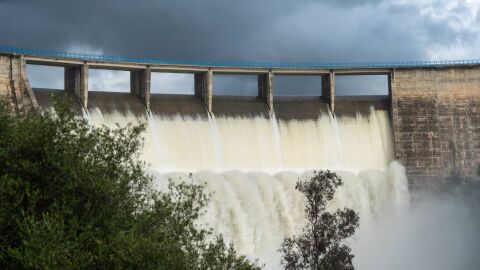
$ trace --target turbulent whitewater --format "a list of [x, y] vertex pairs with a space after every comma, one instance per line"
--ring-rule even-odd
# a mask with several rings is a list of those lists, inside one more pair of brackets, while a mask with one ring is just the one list
[[270, 171], [322, 169], [358, 171], [368, 169], [386, 169], [392, 160], [392, 141], [390, 125], [387, 111], [371, 109], [367, 115], [358, 114], [353, 117], [334, 118], [330, 115], [323, 115], [314, 120], [278, 120], [274, 117], [216, 117], [212, 114], [206, 119], [200, 116], [184, 116], [179, 114], [174, 116], [150, 115], [145, 119], [128, 112], [112, 112], [105, 115], [98, 107], [89, 111], [89, 118], [94, 125], [105, 125], [115, 127], [116, 123], [124, 124], [128, 122], [135, 123], [148, 122], [147, 132], [145, 136], [145, 146], [144, 158], [154, 169], [162, 171], [186, 171], [211, 170], [217, 171], [236, 170], [249, 171], [253, 170]]
[[[328, 169], [338, 172], [346, 183], [337, 193], [331, 207], [352, 207], [360, 213], [362, 229], [367, 228], [383, 215], [408, 204], [409, 198], [407, 183], [403, 167], [393, 161], [391, 129], [387, 110], [378, 110], [371, 106], [369, 111], [336, 118], [329, 113], [319, 113], [317, 118], [299, 119], [281, 119], [273, 115], [238, 116], [218, 115], [165, 115], [152, 113], [142, 116], [129, 111], [111, 110], [105, 113], [101, 107], [95, 107], [88, 112], [88, 119], [95, 125], [107, 125], [146, 122], [144, 159], [150, 164], [151, 171], [155, 176], [158, 188], [165, 189], [168, 179], [205, 183], [212, 194], [211, 204], [201, 223], [213, 228], [234, 244], [238, 251], [266, 264], [266, 269], [277, 269], [280, 265], [280, 256], [277, 251], [284, 236], [298, 232], [304, 224], [303, 211], [303, 196], [294, 189], [295, 182], [300, 178], [312, 175], [313, 170]], [[355, 252], [363, 250], [361, 236], [351, 240]], [[362, 265], [362, 260], [357, 260], [356, 265]], [[189, 178], [190, 171], [194, 175]]]

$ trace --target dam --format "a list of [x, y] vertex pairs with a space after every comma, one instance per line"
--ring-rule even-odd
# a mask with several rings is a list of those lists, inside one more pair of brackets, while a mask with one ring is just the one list
[[[17, 113], [46, 103], [49, 95], [31, 88], [26, 73], [26, 64], [64, 67], [65, 91], [72, 95], [84, 111], [89, 111], [103, 103], [105, 111], [110, 105], [136, 108], [136, 112], [159, 112], [170, 115], [183, 114], [208, 119], [211, 112], [216, 115], [263, 116], [275, 115], [279, 120], [300, 118], [315, 119], [320, 115], [340, 118], [357, 110], [369, 112], [371, 106], [382, 110], [382, 117], [387, 116], [393, 143], [391, 151], [394, 159], [398, 160], [405, 166], [410, 185], [435, 185], [445, 183], [452, 179], [476, 179], [480, 173], [480, 92], [480, 62], [473, 60], [449, 61], [373, 63], [328, 64], [238, 63], [224, 62], [175, 62], [159, 60], [22, 49], [2, 46], [0, 50], [0, 94], [8, 99]], [[388, 96], [382, 100], [365, 99], [361, 101], [336, 98], [335, 91], [336, 76], [381, 74], [388, 76]], [[130, 94], [126, 95], [116, 105], [106, 94], [88, 92], [89, 69], [125, 70], [130, 72]], [[316, 99], [297, 98], [288, 100], [274, 97], [273, 79], [274, 75], [308, 75], [321, 77], [321, 92]], [[194, 74], [195, 96], [179, 97], [150, 94], [151, 72], [169, 72]], [[215, 97], [212, 81], [215, 74], [258, 75], [258, 97], [249, 99], [237, 97]], [[272, 147], [273, 141], [266, 142], [268, 136], [281, 136], [265, 134], [264, 142], [255, 148]], [[335, 145], [334, 139], [328, 138], [324, 146]], [[370, 153], [361, 153], [362, 158], [366, 160]], [[254, 164], [248, 164], [252, 168], [259, 167]], [[269, 161], [259, 160], [260, 164]], [[204, 145], [209, 142], [197, 142]], [[289, 154], [282, 159], [289, 159]], [[274, 130], [282, 129], [281, 125]]]
[[[31, 110], [50, 110], [54, 96], [67, 97], [74, 111], [96, 126], [108, 126], [147, 123], [143, 137], [145, 145], [141, 158], [147, 162], [157, 188], [165, 190], [169, 180], [205, 184], [212, 195], [210, 204], [201, 222], [224, 236], [239, 252], [266, 264], [266, 269], [278, 269], [280, 261], [277, 250], [284, 236], [296, 233], [304, 226], [303, 210], [304, 198], [294, 187], [299, 178], [312, 176], [313, 170], [324, 169], [335, 170], [345, 183], [337, 192], [331, 205], [332, 209], [346, 207], [355, 209], [360, 214], [360, 229], [351, 246], [355, 256], [354, 265], [360, 269], [462, 269], [474, 269], [479, 256], [469, 256], [464, 244], [471, 240], [468, 232], [477, 231], [476, 222], [468, 226], [462, 223], [462, 207], [454, 208], [454, 215], [446, 215], [441, 202], [425, 208], [421, 203], [410, 207], [414, 190], [459, 181], [472, 180], [478, 178], [480, 124], [479, 120], [480, 62], [472, 61], [328, 64], [234, 63], [218, 62], [171, 62], [159, 60], [32, 50], [0, 47], [0, 97], [8, 101], [13, 111], [21, 115]], [[335, 94], [337, 78], [348, 74], [363, 75], [380, 74], [388, 77], [388, 97], [345, 97]], [[317, 97], [275, 97], [274, 76], [303, 75], [321, 77]], [[215, 95], [214, 76], [223, 74], [253, 75], [257, 77], [257, 97], [222, 96]], [[156, 72], [193, 73], [194, 95], [155, 94], [151, 92], [152, 76]], [[130, 73], [130, 93], [115, 93], [89, 90], [89, 71], [95, 69], [123, 70]], [[63, 68], [64, 89], [59, 90], [31, 88], [26, 65], [49, 65]], [[463, 231], [459, 235], [450, 231], [459, 224]], [[431, 216], [431, 220], [422, 231], [422, 221]], [[420, 241], [429, 237], [436, 240]]]

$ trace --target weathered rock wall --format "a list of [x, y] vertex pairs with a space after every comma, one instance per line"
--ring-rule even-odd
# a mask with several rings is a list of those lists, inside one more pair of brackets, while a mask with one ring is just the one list
[[440, 184], [452, 180], [477, 178], [480, 172], [480, 67], [456, 67], [454, 68], [433, 68], [403, 69], [395, 70], [391, 79], [392, 105], [392, 113], [394, 132], [395, 154], [406, 167], [409, 179], [413, 185]]

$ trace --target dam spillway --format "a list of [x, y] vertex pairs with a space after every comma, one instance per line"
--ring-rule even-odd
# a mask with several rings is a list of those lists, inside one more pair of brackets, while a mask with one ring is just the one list
[[[351, 240], [355, 255], [355, 265], [362, 269], [404, 269], [396, 265], [379, 263], [379, 254], [398, 255], [391, 247], [408, 238], [414, 242], [433, 231], [417, 231], [415, 220], [430, 213], [433, 208], [425, 208], [416, 215], [404, 215], [403, 209], [408, 208], [410, 200], [409, 185], [442, 183], [450, 177], [473, 178], [477, 176], [478, 152], [478, 93], [480, 82], [478, 63], [443, 63], [424, 66], [419, 65], [318, 67], [245, 67], [241, 68], [152, 64], [81, 58], [70, 59], [60, 55], [52, 56], [5, 53], [0, 56], [0, 93], [19, 115], [30, 108], [47, 109], [52, 105], [52, 95], [67, 96], [73, 108], [95, 126], [147, 122], [143, 158], [149, 165], [149, 172], [154, 175], [157, 188], [164, 189], [168, 180], [206, 183], [212, 194], [211, 204], [201, 223], [224, 235], [240, 252], [267, 264], [267, 269], [277, 269], [279, 262], [278, 246], [283, 237], [297, 232], [303, 225], [303, 196], [294, 190], [295, 182], [302, 177], [308, 177], [314, 169], [333, 169], [342, 177], [345, 184], [337, 193], [331, 207], [351, 207], [360, 213], [361, 223], [358, 238]], [[371, 74], [386, 74], [389, 79], [389, 97], [379, 100], [363, 100], [345, 99], [335, 96], [335, 77], [344, 74]], [[159, 95], [148, 92], [148, 70], [200, 73], [196, 80], [196, 94], [191, 96]], [[286, 73], [322, 76], [322, 93], [316, 98], [282, 98], [273, 96], [272, 75]], [[211, 77], [218, 73], [240, 73], [259, 75], [258, 97], [217, 97], [212, 92]], [[88, 69], [103, 67], [131, 71], [131, 93], [103, 93], [88, 90]], [[65, 67], [65, 91], [31, 89], [25, 69], [25, 64], [46, 64]], [[430, 261], [432, 246], [424, 244], [415, 253], [429, 261], [423, 268], [454, 269], [460, 263], [447, 256]], [[440, 218], [435, 224], [428, 223], [428, 228], [439, 228], [436, 238], [440, 239], [451, 224]], [[435, 245], [435, 249], [464, 244], [448, 240]], [[405, 229], [409, 234], [392, 237]], [[472, 259], [459, 260], [467, 266]], [[418, 267], [412, 259], [413, 268]]]
[[[375, 103], [360, 103], [345, 112], [344, 117], [339, 111], [335, 119], [324, 103], [317, 103], [315, 113], [310, 108], [297, 110], [297, 116], [292, 111], [286, 112], [278, 109], [276, 114], [270, 115], [264, 107], [256, 106], [254, 102], [246, 102], [241, 105], [251, 108], [249, 113], [234, 113], [231, 108], [222, 113], [172, 114], [153, 111], [146, 115], [143, 108], [139, 107], [140, 112], [135, 112], [130, 98], [121, 99], [119, 94], [95, 93], [92, 97], [88, 117], [95, 125], [111, 125], [128, 122], [132, 123], [147, 122], [145, 160], [157, 168], [167, 170], [200, 170], [204, 169], [227, 170], [235, 169], [244, 170], [259, 170], [278, 171], [288, 169], [298, 170], [315, 169], [339, 169], [346, 168], [358, 170], [373, 168], [385, 169], [393, 159], [392, 138], [388, 112], [380, 101], [376, 104], [381, 108], [375, 109]], [[192, 108], [195, 101], [186, 101], [185, 98], [179, 97], [184, 107]], [[308, 102], [304, 100], [289, 101], [285, 102]]]
[[[93, 125], [115, 127], [119, 125], [146, 123], [144, 159], [150, 165], [149, 172], [154, 175], [157, 187], [165, 190], [168, 180], [193, 182], [199, 184], [206, 183], [208, 191], [212, 193], [211, 203], [201, 222], [219, 232], [242, 253], [266, 263], [266, 269], [279, 269], [279, 256], [277, 250], [284, 236], [298, 232], [304, 224], [303, 213], [304, 197], [293, 189], [299, 178], [311, 176], [313, 169], [331, 169], [340, 174], [346, 184], [339, 190], [331, 207], [352, 207], [361, 214], [363, 228], [387, 212], [408, 206], [409, 195], [404, 168], [393, 162], [393, 147], [388, 107], [385, 100], [348, 102], [348, 105], [339, 104], [335, 118], [327, 105], [314, 98], [283, 98], [276, 101], [276, 114], [270, 114], [267, 108], [255, 98], [236, 98], [224, 97], [216, 100], [218, 112], [208, 114], [200, 99], [187, 96], [152, 96], [152, 104], [159, 103], [163, 105], [147, 113], [140, 100], [129, 94], [90, 92], [89, 108], [86, 117]], [[34, 90], [41, 107], [49, 108], [52, 91]], [[356, 265], [368, 265], [368, 255]], [[356, 242], [357, 249], [361, 250], [366, 240]]]
[[[454, 181], [469, 181], [480, 177], [480, 145], [476, 143], [480, 137], [480, 61], [476, 60], [392, 62], [388, 63], [341, 63], [337, 64], [293, 63], [245, 63], [196, 61], [192, 62], [134, 58], [22, 49], [0, 46], [0, 95], [10, 101], [11, 106], [20, 114], [29, 108], [38, 108], [36, 97], [29, 84], [25, 68], [27, 64], [58, 66], [65, 68], [65, 90], [73, 95], [83, 110], [90, 110], [90, 96], [93, 92], [88, 90], [88, 74], [90, 69], [105, 69], [130, 71], [130, 92], [140, 100], [147, 111], [168, 108], [170, 114], [183, 113], [182, 110], [189, 114], [203, 108], [209, 113], [222, 112], [222, 102], [218, 102], [212, 82], [216, 74], [245, 74], [258, 76], [258, 95], [255, 103], [257, 107], [266, 107], [269, 114], [274, 113], [279, 114], [282, 103], [274, 97], [273, 76], [278, 75], [299, 75], [320, 76], [322, 85], [316, 101], [326, 103], [334, 118], [337, 114], [337, 107], [341, 106], [335, 91], [336, 77], [344, 75], [361, 75], [380, 74], [388, 76], [388, 89], [387, 106], [389, 111], [393, 137], [393, 147], [394, 159], [399, 160], [406, 168], [410, 186], [438, 186]], [[194, 74], [195, 96], [182, 99], [186, 102], [193, 99], [202, 101], [193, 107], [183, 106], [170, 106], [181, 102], [167, 97], [162, 98], [150, 92], [151, 76], [152, 72], [169, 72]], [[249, 107], [236, 106], [239, 111], [250, 110], [253, 103], [249, 103]], [[293, 108], [295, 103], [288, 103], [283, 108]], [[231, 102], [228, 106], [243, 103]]]

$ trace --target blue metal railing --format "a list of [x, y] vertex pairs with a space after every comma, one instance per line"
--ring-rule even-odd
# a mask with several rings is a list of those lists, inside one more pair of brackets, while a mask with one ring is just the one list
[[293, 62], [289, 63], [273, 62], [251, 62], [229, 61], [205, 61], [191, 60], [187, 61], [183, 60], [167, 60], [152, 58], [140, 58], [119, 56], [94, 54], [76, 53], [47, 50], [28, 49], [5, 46], [0, 46], [0, 52], [7, 53], [35, 56], [61, 58], [85, 60], [92, 60], [118, 62], [141, 63], [149, 64], [170, 65], [208, 66], [209, 67], [235, 67], [258, 68], [324, 68], [331, 69], [354, 68], [390, 68], [413, 67], [429, 67], [459, 65], [476, 65], [480, 64], [480, 59], [464, 60], [421, 61], [382, 62], [364, 62], [342, 63], [297, 63]]

